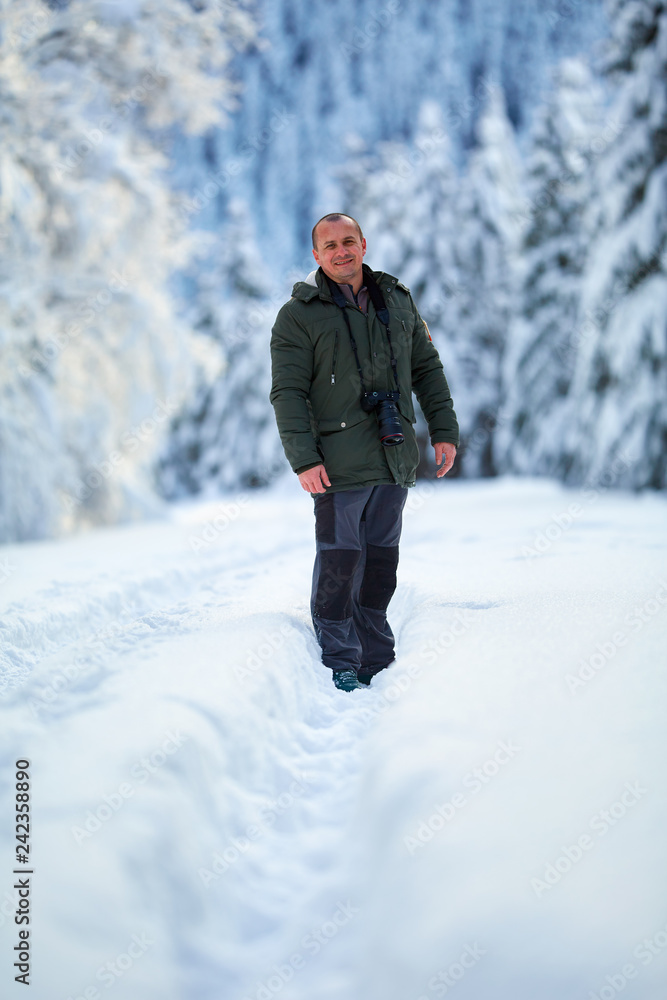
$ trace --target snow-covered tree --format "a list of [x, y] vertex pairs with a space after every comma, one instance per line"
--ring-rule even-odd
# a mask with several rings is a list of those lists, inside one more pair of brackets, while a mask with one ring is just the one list
[[284, 238], [289, 263], [306, 251], [312, 223], [336, 201], [326, 197], [332, 165], [341, 165], [346, 156], [342, 136], [351, 129], [362, 135], [372, 153], [380, 142], [415, 144], [420, 108], [425, 100], [435, 101], [443, 110], [444, 125], [459, 167], [473, 144], [477, 119], [486, 99], [486, 84], [500, 84], [505, 91], [511, 122], [522, 131], [547, 82], [549, 68], [562, 57], [589, 50], [605, 29], [602, 0], [387, 0], [259, 0], [264, 34], [272, 43], [263, 48], [253, 47], [237, 67], [244, 88], [242, 105], [232, 127], [216, 136], [219, 163], [233, 162], [243, 150], [244, 169], [225, 181], [227, 191], [247, 198], [263, 240], [276, 226]]
[[[537, 245], [532, 251], [534, 288], [526, 288], [523, 320], [537, 316], [536, 326], [521, 336], [517, 380], [526, 400], [515, 403], [515, 423], [508, 426], [507, 452], [512, 451], [512, 435], [517, 437], [516, 466], [524, 471], [556, 474], [573, 483], [602, 481], [622, 486], [664, 488], [667, 478], [667, 278], [665, 262], [667, 224], [667, 12], [663, 4], [652, 0], [614, 0], [608, 5], [612, 31], [604, 66], [615, 91], [602, 132], [591, 141], [591, 173], [575, 183], [575, 204], [568, 206], [571, 190], [566, 184], [554, 203], [559, 212], [572, 211], [564, 245], [550, 256], [548, 243], [542, 248], [546, 257], [541, 267]], [[570, 101], [571, 120], [582, 114], [584, 94]], [[577, 212], [577, 201], [589, 200], [587, 212]], [[539, 309], [531, 313], [532, 300]], [[557, 257], [562, 251], [564, 268]]]
[[[435, 102], [427, 101], [421, 106], [414, 144], [382, 143], [370, 152], [356, 136], [349, 139], [350, 161], [337, 172], [342, 184], [344, 210], [360, 220], [368, 243], [367, 260], [372, 267], [395, 274], [410, 289], [450, 372], [452, 357], [452, 336], [448, 321], [452, 299], [457, 293], [458, 276], [454, 259], [453, 236], [456, 226], [455, 214], [460, 185], [441, 108]], [[424, 416], [418, 411], [417, 433], [425, 456], [430, 455], [425, 447], [428, 437]], [[428, 467], [427, 460], [420, 471]]]
[[536, 116], [531, 134], [526, 170], [525, 199], [514, 219], [518, 227], [521, 281], [515, 317], [511, 325], [504, 365], [503, 390], [505, 401], [494, 447], [497, 465], [524, 473], [563, 473], [559, 466], [564, 428], [564, 398], [569, 392], [575, 357], [568, 343], [579, 318], [582, 273], [587, 255], [589, 236], [584, 222], [594, 193], [593, 165], [604, 131], [601, 87], [582, 59], [567, 59], [553, 73], [553, 90]]
[[409, 287], [422, 309], [429, 312], [434, 322], [443, 306], [443, 288], [452, 277], [451, 233], [453, 226], [453, 213], [458, 193], [458, 178], [451, 156], [451, 149], [441, 109], [435, 102], [427, 101], [420, 110], [414, 144], [380, 143], [374, 151], [367, 151], [365, 145], [353, 136], [348, 147], [352, 155], [348, 164], [337, 172], [342, 182], [344, 209], [360, 219], [368, 244], [367, 258], [371, 266], [395, 273]]
[[[486, 86], [486, 102], [477, 126], [478, 144], [470, 158], [468, 173], [460, 179], [453, 162], [443, 112], [435, 102], [423, 102], [414, 145], [382, 144], [372, 154], [362, 148], [341, 173], [347, 210], [361, 220], [369, 244], [368, 259], [372, 265], [395, 272], [410, 288], [442, 357], [462, 430], [463, 452], [456, 471], [468, 475], [490, 475], [495, 471], [491, 459], [492, 435], [500, 400], [500, 365], [512, 303], [515, 232], [512, 224], [520, 206], [520, 166], [501, 88]], [[419, 428], [425, 441], [423, 420]]]
[[177, 413], [160, 465], [160, 489], [171, 498], [187, 494], [214, 493], [227, 489], [266, 484], [287, 467], [269, 399], [270, 383], [270, 331], [282, 298], [272, 296], [269, 278], [258, 250], [247, 207], [241, 200], [234, 200], [227, 206], [227, 221], [221, 233], [201, 243], [205, 256], [195, 259], [192, 270], [194, 291], [189, 322], [220, 350], [224, 362], [218, 370], [202, 368], [195, 396]]
[[583, 279], [580, 327], [575, 332], [571, 344], [576, 351], [575, 371], [570, 391], [570, 418], [562, 447], [571, 481], [609, 479], [622, 486], [664, 488], [667, 484], [667, 174], [667, 10], [660, 0], [612, 0], [609, 10], [612, 23], [612, 37], [606, 60], [606, 71], [618, 88], [611, 116], [623, 129], [600, 157], [595, 179], [599, 200], [595, 231]]
[[169, 417], [188, 388], [190, 366], [187, 328], [177, 320], [168, 287], [170, 274], [186, 257], [174, 203], [163, 176], [167, 162], [161, 147], [173, 128], [197, 133], [222, 122], [234, 95], [226, 70], [233, 47], [251, 38], [253, 27], [242, 5], [208, 2], [125, 0], [120, 4], [78, 0], [54, 9], [34, 0], [18, 3], [2, 0], [0, 7], [0, 229], [3, 253], [0, 271], [0, 539], [36, 538], [57, 534], [84, 522], [99, 523], [133, 516], [154, 504], [150, 468]]
[[513, 223], [521, 202], [520, 167], [513, 128], [507, 116], [503, 91], [498, 87], [493, 89], [478, 123], [476, 148], [471, 155], [456, 204], [456, 213], [451, 230], [440, 234], [440, 239], [453, 246], [457, 289], [441, 325], [453, 361], [448, 371], [462, 434], [462, 446], [459, 473], [468, 476], [489, 476], [498, 471], [493, 460], [492, 442], [502, 403], [501, 368], [514, 301], [517, 235]]

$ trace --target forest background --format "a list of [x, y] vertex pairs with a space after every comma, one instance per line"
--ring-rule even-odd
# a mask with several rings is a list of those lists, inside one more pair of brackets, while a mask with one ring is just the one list
[[287, 472], [269, 401], [269, 333], [278, 308], [312, 267], [310, 227], [323, 212], [342, 209], [358, 217], [368, 241], [367, 263], [396, 275], [410, 287], [443, 359], [463, 433], [455, 475], [480, 478], [506, 473], [547, 476], [578, 486], [663, 490], [667, 473], [666, 315], [667, 109], [667, 13], [657, 0], [468, 2], [282, 0], [252, 3], [211, 0], [3, 2], [0, 26], [0, 541], [38, 539], [159, 514], [169, 500], [263, 487]]

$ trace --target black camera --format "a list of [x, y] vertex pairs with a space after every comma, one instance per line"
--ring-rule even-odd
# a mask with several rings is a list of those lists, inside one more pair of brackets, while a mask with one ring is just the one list
[[404, 436], [401, 421], [396, 402], [400, 397], [400, 391], [393, 391], [365, 392], [360, 399], [362, 409], [366, 412], [376, 411], [381, 442], [385, 447], [394, 446], [404, 442]]

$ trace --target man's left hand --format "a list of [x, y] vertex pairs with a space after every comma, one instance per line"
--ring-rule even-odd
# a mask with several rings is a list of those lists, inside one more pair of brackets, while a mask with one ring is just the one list
[[434, 443], [436, 464], [437, 468], [436, 475], [439, 478], [445, 475], [451, 468], [454, 462], [457, 451], [456, 445], [444, 441], [444, 443]]

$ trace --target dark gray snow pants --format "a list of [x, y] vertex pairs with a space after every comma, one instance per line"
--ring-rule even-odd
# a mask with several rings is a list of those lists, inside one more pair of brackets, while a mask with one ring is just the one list
[[386, 618], [386, 609], [395, 590], [403, 507], [407, 497], [407, 488], [395, 485], [378, 485], [369, 487], [319, 495], [314, 498], [316, 529], [316, 552], [311, 595], [311, 613], [316, 634], [322, 650], [322, 663], [334, 670], [364, 667], [379, 670], [394, 660], [394, 637]]

